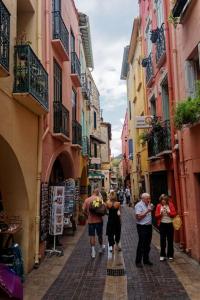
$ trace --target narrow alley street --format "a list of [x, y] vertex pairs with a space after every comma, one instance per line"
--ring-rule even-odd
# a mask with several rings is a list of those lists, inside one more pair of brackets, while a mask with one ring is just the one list
[[[159, 249], [158, 251], [159, 237], [156, 231], [154, 233], [151, 251], [151, 259], [153, 266], [146, 266], [141, 269], [136, 268], [134, 262], [137, 243], [137, 233], [135, 224], [134, 213], [132, 208], [123, 207], [122, 214], [122, 252], [108, 253], [107, 248], [105, 253], [101, 255], [97, 255], [93, 261], [90, 256], [90, 248], [88, 242], [87, 227], [78, 232], [75, 240], [79, 238], [78, 242], [74, 241], [74, 248], [64, 264], [60, 263], [65, 259], [62, 257], [54, 257], [45, 259], [38, 270], [35, 270], [29, 274], [25, 284], [25, 300], [37, 300], [41, 299], [45, 300], [92, 299], [180, 299], [198, 299], [199, 281], [200, 269], [198, 264], [181, 252], [176, 251], [175, 256], [175, 260], [171, 263], [159, 261]], [[65, 252], [69, 251], [70, 243], [66, 246]]]

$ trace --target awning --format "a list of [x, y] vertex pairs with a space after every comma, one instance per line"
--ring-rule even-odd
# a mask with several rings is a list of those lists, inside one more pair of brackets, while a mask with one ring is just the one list
[[98, 137], [94, 135], [90, 135], [90, 138], [96, 141], [101, 144], [105, 144], [107, 143]]

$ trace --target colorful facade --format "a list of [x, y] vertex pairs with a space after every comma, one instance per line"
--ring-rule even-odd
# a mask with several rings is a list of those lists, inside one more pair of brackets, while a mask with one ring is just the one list
[[[199, 232], [200, 228], [199, 217], [199, 204], [200, 182], [200, 125], [198, 123], [193, 126], [184, 126], [178, 133], [176, 143], [176, 151], [175, 155], [177, 168], [179, 190], [181, 198], [179, 205], [179, 211], [183, 219], [184, 223], [181, 233], [181, 243], [184, 249], [198, 261], [200, 261], [200, 251]], [[175, 28], [171, 24], [171, 28], [173, 39], [173, 67], [174, 65], [173, 74], [174, 72], [173, 80], [175, 88], [175, 99], [177, 103], [188, 98], [188, 97], [195, 98], [196, 94], [196, 81], [200, 79], [199, 55], [200, 53], [200, 34], [198, 29], [200, 24], [200, 1], [176, 1], [172, 9], [172, 13], [173, 17], [179, 18], [179, 24]]]
[[121, 137], [122, 147], [122, 160], [123, 178], [123, 183], [124, 187], [129, 186], [130, 186], [130, 171], [131, 171], [129, 159], [129, 155], [128, 138], [129, 134], [128, 129], [128, 113], [126, 112], [123, 126], [122, 131]]
[[158, 203], [159, 196], [163, 193], [169, 194], [174, 200], [176, 202], [175, 182], [175, 178], [173, 161], [174, 133], [173, 114], [174, 106], [173, 102], [174, 96], [174, 88], [172, 82], [172, 63], [171, 36], [169, 30], [169, 24], [168, 19], [170, 11], [169, 9], [170, 3], [167, 1], [155, 0], [157, 1], [139, 1], [139, 5], [141, 22], [141, 31], [144, 56], [141, 64], [145, 71], [147, 106], [147, 113], [152, 116], [151, 129], [147, 131], [146, 137], [148, 148], [148, 154], [150, 178], [150, 191], [154, 204]]
[[18, 2], [14, 1], [5, 0], [0, 2], [0, 7], [1, 21], [0, 38], [3, 43], [0, 52], [0, 97], [1, 107], [0, 114], [1, 118], [0, 133], [0, 180], [1, 202], [3, 207], [3, 211], [10, 217], [16, 216], [22, 220], [22, 229], [14, 235], [15, 241], [21, 246], [24, 262], [25, 272], [29, 271], [33, 266], [38, 255], [38, 238], [39, 216], [40, 190], [40, 182], [42, 155], [42, 139], [43, 127], [42, 119], [45, 118], [49, 108], [48, 99], [48, 75], [44, 68], [45, 61], [42, 55], [41, 24], [41, 14], [45, 13], [45, 9], [41, 7], [41, 3], [34, 0], [22, 1]]

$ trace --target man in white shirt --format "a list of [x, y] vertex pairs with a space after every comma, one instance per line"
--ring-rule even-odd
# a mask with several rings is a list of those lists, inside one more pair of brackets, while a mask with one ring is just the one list
[[152, 214], [151, 216], [152, 208], [150, 196], [148, 193], [143, 193], [141, 196], [141, 201], [136, 204], [135, 207], [136, 222], [137, 226], [138, 237], [139, 237], [137, 249], [135, 262], [137, 267], [141, 268], [142, 266], [142, 259], [144, 265], [149, 265], [149, 266], [153, 265], [151, 261], [149, 259], [150, 246], [152, 237]]

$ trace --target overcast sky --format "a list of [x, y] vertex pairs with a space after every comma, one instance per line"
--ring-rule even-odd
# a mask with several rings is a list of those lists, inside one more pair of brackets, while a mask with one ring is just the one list
[[100, 93], [101, 108], [103, 109], [103, 113], [104, 121], [112, 123], [112, 134], [111, 153], [115, 156], [121, 153], [121, 141], [120, 139], [122, 127], [126, 106], [126, 88], [125, 81], [121, 81], [120, 77], [124, 46], [129, 45], [132, 28], [133, 20], [138, 14], [138, 0], [75, 0], [75, 3], [78, 10], [88, 15], [90, 22], [92, 40], [92, 44], [94, 60], [94, 68], [93, 75]]

